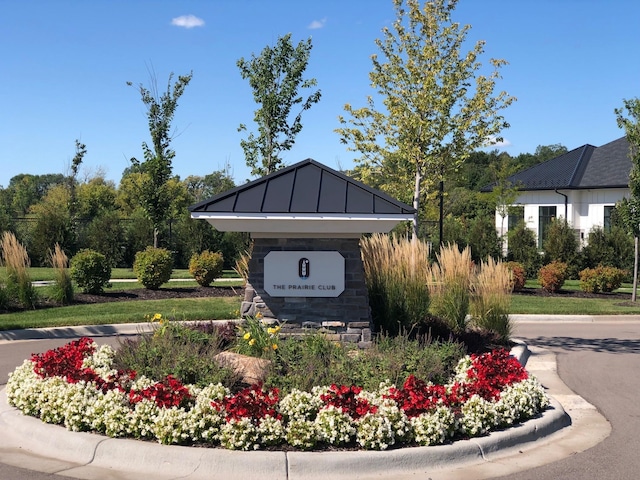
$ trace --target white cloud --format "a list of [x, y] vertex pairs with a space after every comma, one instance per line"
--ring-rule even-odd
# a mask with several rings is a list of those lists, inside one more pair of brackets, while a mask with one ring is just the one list
[[327, 19], [326, 17], [320, 20], [314, 20], [309, 24], [307, 28], [312, 29], [319, 29], [324, 27], [326, 23]]
[[171, 23], [172, 25], [189, 29], [191, 28], [204, 26], [205, 24], [204, 20], [193, 15], [184, 15], [172, 19]]
[[503, 147], [512, 146], [511, 142], [507, 139], [503, 138], [499, 141], [498, 142], [495, 136], [491, 136], [487, 139], [486, 143], [486, 147]]

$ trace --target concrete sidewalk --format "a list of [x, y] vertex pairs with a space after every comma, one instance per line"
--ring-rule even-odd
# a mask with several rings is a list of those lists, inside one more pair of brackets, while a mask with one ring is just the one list
[[[114, 439], [94, 434], [69, 432], [62, 427], [45, 424], [37, 419], [25, 416], [7, 404], [4, 390], [0, 395], [0, 462], [33, 470], [84, 479], [138, 479], [142, 476], [160, 479], [248, 479], [275, 480], [318, 479], [429, 478], [433, 480], [478, 479], [504, 475], [552, 462], [590, 448], [609, 436], [610, 426], [595, 408], [569, 390], [557, 375], [555, 355], [548, 350], [520, 345], [513, 352], [542, 383], [552, 398], [552, 406], [539, 417], [518, 426], [483, 437], [457, 441], [449, 445], [429, 447], [416, 447], [385, 451], [308, 452], [239, 452], [220, 449], [171, 446], [127, 439]], [[51, 329], [38, 332], [45, 338], [62, 338], [67, 335], [80, 336], [84, 335], [97, 336], [138, 333], [141, 323], [122, 326], [105, 326]], [[36, 331], [22, 333], [20, 340], [36, 336]], [[15, 341], [19, 335], [15, 332], [3, 341]]]

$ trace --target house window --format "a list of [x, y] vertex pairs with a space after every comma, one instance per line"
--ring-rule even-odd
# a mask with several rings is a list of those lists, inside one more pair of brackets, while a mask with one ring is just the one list
[[603, 226], [605, 231], [608, 232], [611, 230], [611, 219], [613, 211], [615, 207], [613, 206], [604, 206], [604, 217]]
[[519, 223], [524, 222], [524, 206], [510, 206], [508, 210], [508, 231], [512, 231]]
[[539, 206], [539, 218], [538, 241], [538, 248], [542, 249], [544, 239], [547, 231], [551, 223], [556, 217], [556, 206]]

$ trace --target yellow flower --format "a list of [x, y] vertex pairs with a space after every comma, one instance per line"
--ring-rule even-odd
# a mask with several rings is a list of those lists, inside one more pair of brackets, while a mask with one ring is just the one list
[[244, 334], [243, 337], [245, 340], [249, 340], [251, 338], [251, 334], [252, 333], [248, 332]]
[[255, 315], [256, 320], [257, 319], [261, 319], [263, 318], [263, 314], [259, 312]]
[[152, 321], [160, 321], [162, 318], [162, 314], [158, 313], [157, 313], [152, 317]]
[[278, 345], [274, 343], [273, 345], [272, 343], [272, 348], [273, 350], [277, 350], [278, 349]]
[[267, 329], [267, 333], [271, 335], [275, 335], [276, 334], [280, 331], [281, 327], [279, 326], [275, 326], [277, 327], [270, 327]]
[[251, 339], [249, 342], [250, 347], [251, 346], [255, 345], [256, 341], [255, 339]]

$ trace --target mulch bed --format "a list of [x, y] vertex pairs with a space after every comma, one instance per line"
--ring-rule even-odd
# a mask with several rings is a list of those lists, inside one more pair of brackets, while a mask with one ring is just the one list
[[152, 290], [143, 288], [137, 289], [110, 291], [107, 289], [102, 294], [96, 295], [80, 293], [76, 294], [74, 303], [79, 304], [86, 304], [124, 301], [147, 300], [160, 300], [178, 298], [196, 298], [219, 297], [234, 297], [244, 294], [244, 287], [184, 287], [162, 288], [156, 290]]

